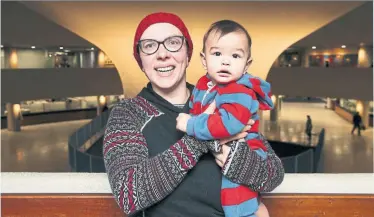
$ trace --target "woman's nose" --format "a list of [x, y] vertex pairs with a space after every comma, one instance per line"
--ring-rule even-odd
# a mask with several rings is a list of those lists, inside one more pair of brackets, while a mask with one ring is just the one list
[[169, 51], [167, 50], [166, 49], [163, 44], [161, 44], [157, 52], [157, 59], [164, 59], [169, 57], [170, 55]]

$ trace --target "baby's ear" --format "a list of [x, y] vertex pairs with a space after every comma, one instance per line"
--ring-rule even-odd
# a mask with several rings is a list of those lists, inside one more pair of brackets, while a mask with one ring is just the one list
[[252, 63], [253, 60], [252, 57], [249, 57], [246, 64], [245, 69], [244, 71], [247, 72], [249, 67]]
[[203, 67], [206, 71], [207, 69], [206, 58], [204, 53], [202, 52], [200, 52], [200, 58], [203, 65]]

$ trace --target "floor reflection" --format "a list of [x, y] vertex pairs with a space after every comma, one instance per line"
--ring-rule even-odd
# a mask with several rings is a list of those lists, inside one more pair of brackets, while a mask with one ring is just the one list
[[265, 125], [265, 131], [264, 133], [269, 140], [277, 140], [287, 142], [295, 142], [306, 146], [310, 146], [307, 141], [307, 137], [305, 133], [306, 115], [310, 115], [312, 119], [313, 127], [312, 145], [316, 144], [318, 139], [318, 135], [323, 128], [325, 128], [325, 145], [323, 151], [323, 171], [326, 173], [373, 173], [373, 129], [371, 128], [361, 132], [361, 136], [351, 135], [352, 125], [337, 115], [334, 111], [325, 109], [323, 103], [283, 103], [279, 118], [276, 123], [270, 121], [270, 112], [264, 113]]
[[5, 129], [1, 130], [1, 172], [68, 172], [70, 171], [68, 163], [68, 148], [67, 143], [69, 135], [88, 122], [90, 120], [82, 120], [78, 121], [74, 121], [28, 126], [23, 126], [21, 132], [10, 132]]

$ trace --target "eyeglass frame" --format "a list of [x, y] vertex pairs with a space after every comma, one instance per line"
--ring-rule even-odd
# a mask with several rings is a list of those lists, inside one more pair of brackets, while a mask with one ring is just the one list
[[[143, 39], [138, 41], [137, 43], [137, 47], [138, 53], [140, 53], [139, 50], [143, 51], [141, 52], [147, 55], [151, 55], [155, 53], [159, 50], [160, 45], [162, 44], [167, 51], [172, 52], [178, 52], [183, 46], [184, 42], [186, 38], [183, 36], [179, 35], [176, 35], [165, 38], [162, 42], [161, 40], [161, 42], [154, 39]], [[172, 37], [177, 37], [182, 39], [182, 43], [179, 49], [175, 51], [171, 51], [166, 48], [165, 44], [164, 44], [167, 39], [174, 38]], [[140, 46], [142, 41], [147, 41], [145, 40], [149, 40], [157, 42], [157, 50], [156, 48], [155, 52], [149, 54], [144, 52]], [[188, 46], [188, 44], [186, 41], [186, 45]]]

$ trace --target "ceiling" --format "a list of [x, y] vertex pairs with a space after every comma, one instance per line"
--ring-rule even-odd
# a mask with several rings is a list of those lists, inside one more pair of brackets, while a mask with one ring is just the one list
[[1, 1], [1, 45], [22, 48], [29, 48], [32, 46], [36, 46], [36, 48], [58, 48], [59, 46], [81, 48], [88, 48], [95, 47], [93, 44], [72, 32], [51, 21], [38, 13], [31, 10], [21, 3], [17, 2]]
[[[67, 29], [64, 28], [25, 6], [24, 4], [17, 2], [1, 1], [1, 43], [4, 45], [28, 48], [33, 45], [34, 46], [46, 48], [51, 47], [56, 47], [61, 45], [86, 48], [95, 46], [93, 44]], [[318, 48], [323, 48], [340, 47], [342, 44], [347, 45], [359, 45], [360, 43], [373, 44], [373, 2], [370, 1], [358, 7], [305, 37], [291, 46], [294, 47], [305, 47], [318, 46]]]
[[[317, 1], [299, 2], [285, 2], [281, 1], [267, 2], [258, 1], [254, 2], [195, 2], [178, 1], [156, 2], [151, 5], [147, 2], [128, 2], [110, 1], [84, 2], [60, 1], [56, 2], [46, 1], [25, 1], [20, 3], [14, 2], [2, 2], [2, 43], [42, 46], [73, 46], [90, 47], [94, 44], [106, 53], [115, 64], [120, 74], [125, 92], [129, 95], [137, 94], [147, 81], [146, 76], [141, 72], [132, 55], [132, 49], [134, 33], [138, 22], [147, 14], [157, 11], [166, 11], [178, 14], [189, 27], [191, 36], [194, 42], [195, 53], [192, 57], [187, 78], [189, 82], [195, 83], [202, 74], [199, 53], [202, 47], [202, 39], [206, 30], [211, 23], [220, 19], [232, 19], [242, 24], [250, 33], [254, 43], [252, 49], [254, 61], [250, 68], [258, 77], [266, 78], [268, 72], [277, 56], [297, 41], [299, 46], [307, 46], [332, 43], [361, 43], [363, 35], [372, 39], [372, 3], [361, 5], [365, 2], [346, 1], [342, 2]], [[347, 19], [342, 21], [332, 22], [330, 27], [320, 28], [336, 19]], [[363, 20], [365, 25], [361, 27]]]
[[358, 7], [344, 15], [308, 35], [297, 42], [290, 47], [310, 47], [315, 46], [319, 49], [330, 48], [336, 48], [342, 45], [357, 47], [362, 43], [369, 45], [373, 45], [373, 0]]

